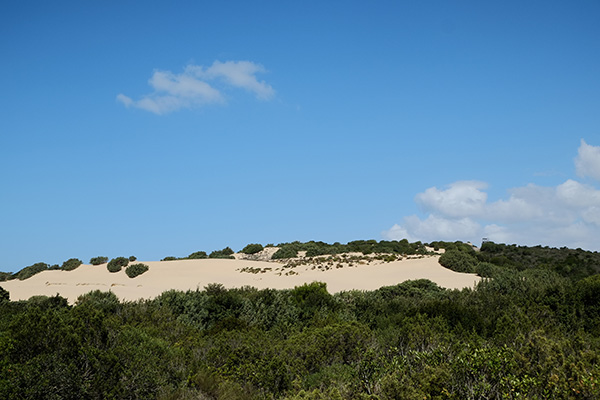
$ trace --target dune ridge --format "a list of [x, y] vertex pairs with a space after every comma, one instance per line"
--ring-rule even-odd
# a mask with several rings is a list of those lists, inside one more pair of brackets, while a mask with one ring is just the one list
[[112, 291], [122, 300], [130, 301], [153, 298], [168, 290], [179, 290], [183, 291], [201, 289], [212, 283], [219, 283], [228, 288], [250, 286], [258, 288], [285, 289], [316, 281], [326, 283], [330, 293], [352, 290], [374, 290], [384, 286], [394, 285], [407, 280], [428, 279], [445, 288], [458, 289], [473, 287], [481, 278], [474, 274], [458, 273], [445, 268], [438, 263], [439, 255], [411, 256], [389, 261], [367, 258], [351, 261], [332, 261], [331, 257], [306, 260], [302, 257], [290, 260], [278, 261], [253, 260], [244, 255], [236, 254], [234, 259], [186, 259], [170, 261], [138, 261], [150, 266], [147, 272], [134, 278], [128, 278], [124, 269], [116, 273], [109, 272], [105, 264], [95, 265], [83, 264], [73, 271], [52, 270], [39, 273], [23, 281], [15, 280], [0, 282], [0, 286], [9, 291], [11, 300], [26, 300], [35, 295], [53, 296], [59, 294], [73, 304], [79, 296], [93, 290]]

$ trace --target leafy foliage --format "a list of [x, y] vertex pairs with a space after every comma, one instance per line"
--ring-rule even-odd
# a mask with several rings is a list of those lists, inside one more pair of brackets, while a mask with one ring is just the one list
[[63, 263], [60, 269], [67, 271], [70, 271], [75, 269], [79, 267], [83, 262], [80, 260], [76, 258], [71, 258], [64, 262]]
[[241, 251], [241, 253], [248, 254], [254, 254], [258, 253], [263, 250], [263, 246], [260, 244], [247, 244]]
[[233, 256], [234, 252], [230, 247], [227, 247], [221, 250], [217, 250], [210, 253], [208, 257], [211, 258], [219, 258], [230, 259], [234, 259], [235, 257]]
[[45, 263], [41, 262], [32, 265], [24, 268], [14, 274], [14, 278], [21, 280], [27, 279], [28, 278], [40, 272], [45, 271], [49, 269], [49, 265]]
[[[80, 297], [73, 307], [62, 297], [37, 296], [27, 301], [10, 302], [0, 289], [0, 396], [0, 398], [36, 399], [43, 398], [274, 399], [598, 399], [600, 391], [600, 274], [580, 278], [579, 267], [586, 272], [587, 253], [580, 253], [582, 263], [573, 265], [567, 275], [559, 260], [570, 261], [558, 251], [550, 260], [526, 265], [551, 251], [521, 255], [514, 248], [476, 252], [458, 245], [445, 251], [465, 254], [484, 278], [474, 289], [446, 290], [425, 279], [410, 281], [372, 291], [352, 291], [330, 294], [325, 284], [316, 282], [287, 290], [245, 288], [227, 289], [222, 284], [210, 284], [202, 290], [166, 292], [151, 301], [122, 302], [111, 292], [94, 291]], [[368, 250], [373, 243], [362, 243]]]
[[457, 272], [468, 273], [472, 273], [476, 272], [476, 267], [479, 261], [475, 257], [467, 252], [458, 250], [449, 250], [442, 254], [439, 259], [439, 263], [443, 266]]
[[109, 262], [108, 261], [108, 257], [103, 256], [99, 256], [90, 259], [90, 264], [93, 265], [98, 265]]
[[8, 291], [1, 287], [0, 288], [0, 302], [5, 301], [9, 301], [10, 297], [10, 295]]
[[142, 274], [147, 271], [149, 269], [148, 265], [142, 263], [138, 263], [136, 264], [128, 265], [125, 271], [127, 275], [129, 278], [133, 278]]
[[113, 273], [118, 272], [122, 269], [122, 268], [127, 266], [129, 262], [129, 259], [124, 257], [118, 257], [113, 259], [108, 262], [107, 267], [108, 271]]
[[205, 251], [197, 251], [187, 256], [187, 259], [205, 259], [209, 257]]

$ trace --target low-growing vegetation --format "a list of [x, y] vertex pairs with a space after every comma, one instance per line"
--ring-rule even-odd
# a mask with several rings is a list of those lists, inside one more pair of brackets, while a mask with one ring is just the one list
[[63, 263], [61, 267], [62, 270], [69, 271], [73, 270], [77, 268], [84, 263], [80, 260], [76, 258], [71, 258]]
[[[478, 252], [468, 245], [440, 242], [435, 245], [448, 253], [449, 268], [472, 269], [485, 277], [474, 289], [446, 290], [427, 280], [409, 281], [371, 291], [352, 291], [330, 294], [325, 284], [316, 282], [287, 290], [245, 288], [227, 289], [221, 284], [210, 284], [200, 291], [168, 291], [153, 300], [122, 302], [112, 293], [95, 291], [80, 297], [73, 307], [63, 297], [36, 296], [27, 301], [11, 302], [9, 292], [0, 288], [0, 398], [35, 399], [55, 398], [260, 399], [382, 399], [596, 399], [600, 397], [600, 275], [597, 270], [597, 253], [574, 250], [486, 244]], [[300, 258], [286, 262], [318, 262], [324, 266], [340, 262], [391, 261], [403, 253], [369, 252], [334, 254]], [[249, 265], [239, 272], [260, 274], [273, 271]], [[52, 268], [44, 263], [25, 270], [20, 276]], [[276, 263], [282, 274], [295, 274], [293, 265]], [[422, 257], [419, 249], [409, 257]]]
[[129, 278], [134, 278], [144, 273], [149, 270], [149, 269], [148, 265], [141, 263], [136, 263], [138, 264], [133, 264], [128, 266], [125, 270], [125, 272]]
[[248, 244], [241, 250], [241, 254], [242, 253], [250, 255], [255, 254], [260, 252], [265, 248], [260, 244]]
[[210, 258], [227, 259], [234, 259], [235, 257], [233, 256], [234, 252], [230, 247], [227, 247], [221, 250], [217, 250], [210, 253], [208, 257]]
[[127, 266], [129, 262], [129, 259], [125, 257], [117, 257], [110, 260], [107, 265], [107, 268], [109, 272], [114, 273], [119, 272], [122, 268]]
[[90, 264], [93, 265], [98, 265], [103, 264], [108, 262], [108, 257], [102, 256], [97, 256], [99, 257], [94, 257], [90, 259]]

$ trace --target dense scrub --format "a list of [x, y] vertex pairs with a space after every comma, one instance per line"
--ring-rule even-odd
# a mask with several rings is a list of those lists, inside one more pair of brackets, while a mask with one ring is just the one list
[[129, 278], [133, 278], [142, 274], [149, 270], [149, 269], [148, 265], [142, 263], [138, 263], [136, 264], [128, 265], [125, 271], [126, 274]]
[[117, 257], [110, 260], [107, 265], [107, 268], [109, 272], [114, 273], [119, 272], [122, 268], [127, 266], [129, 262], [129, 259], [125, 257]]
[[306, 257], [312, 257], [322, 255], [333, 255], [354, 252], [361, 253], [365, 255], [375, 253], [402, 254], [406, 255], [421, 254], [427, 254], [426, 246], [420, 242], [410, 243], [405, 239], [400, 241], [389, 241], [363, 240], [354, 241], [344, 244], [337, 242], [333, 244], [312, 241], [304, 243], [300, 242], [282, 243], [278, 245], [279, 249], [272, 257], [274, 259], [280, 259], [296, 257], [299, 251], [306, 251]]
[[[474, 290], [446, 290], [427, 280], [411, 281], [369, 292], [353, 291], [330, 295], [322, 283], [314, 283], [289, 290], [227, 289], [215, 283], [202, 290], [184, 292], [168, 291], [152, 301], [121, 302], [111, 293], [93, 292], [81, 297], [73, 307], [60, 297], [37, 297], [25, 302], [1, 301], [7, 297], [0, 290], [0, 398], [41, 399], [115, 398], [202, 399], [569, 399], [596, 399], [600, 397], [600, 275], [593, 274], [581, 279], [576, 265], [567, 274], [558, 261], [527, 265], [508, 250], [504, 253], [451, 248], [469, 253], [492, 278], [483, 280]], [[498, 264], [498, 253], [505, 257]]]
[[98, 256], [90, 259], [90, 264], [93, 265], [98, 265], [109, 262], [108, 261], [108, 257], [104, 256]]

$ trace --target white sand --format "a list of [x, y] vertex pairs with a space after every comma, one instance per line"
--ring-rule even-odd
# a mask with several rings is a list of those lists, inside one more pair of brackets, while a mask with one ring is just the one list
[[[372, 290], [409, 280], [425, 278], [437, 283], [440, 287], [460, 289], [466, 287], [473, 287], [481, 279], [473, 274], [456, 273], [441, 266], [438, 262], [438, 255], [417, 259], [408, 259], [386, 263], [378, 262], [350, 267], [346, 265], [342, 268], [333, 267], [324, 271], [309, 265], [282, 269], [283, 263], [265, 261], [213, 259], [141, 262], [149, 266], [149, 271], [134, 278], [129, 278], [125, 273], [124, 269], [117, 273], [110, 273], [104, 264], [96, 266], [83, 265], [72, 271], [45, 271], [23, 281], [16, 280], [0, 282], [0, 286], [9, 291], [11, 300], [25, 300], [35, 295], [53, 296], [58, 294], [68, 299], [70, 303], [74, 303], [78, 296], [93, 290], [112, 291], [122, 300], [133, 300], [154, 298], [169, 289], [188, 290], [202, 289], [210, 283], [222, 283], [226, 288], [248, 286], [279, 289], [290, 288], [315, 281], [325, 282], [330, 293], [351, 290]], [[242, 272], [243, 268], [265, 271], [256, 273]], [[289, 271], [293, 271], [293, 275], [286, 275]]]

